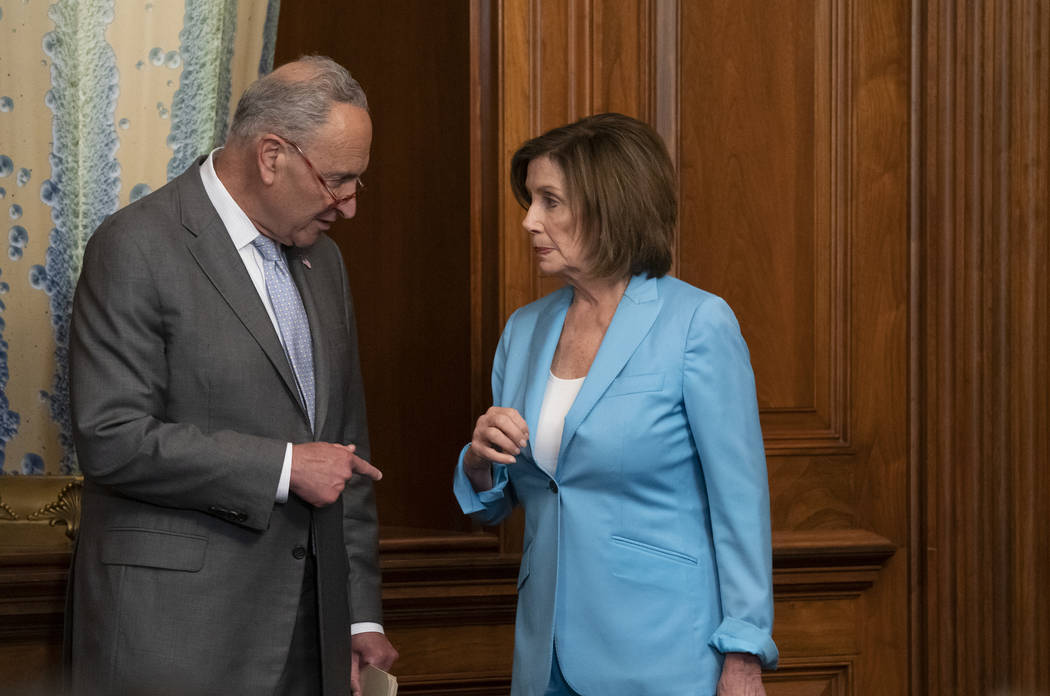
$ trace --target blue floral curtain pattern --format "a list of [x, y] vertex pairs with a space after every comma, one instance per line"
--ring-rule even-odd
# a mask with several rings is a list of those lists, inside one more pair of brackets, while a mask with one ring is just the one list
[[279, 0], [0, 0], [0, 178], [0, 217], [7, 225], [7, 253], [0, 256], [0, 474], [74, 474], [78, 472], [72, 442], [68, 400], [68, 332], [70, 308], [85, 245], [95, 227], [113, 211], [157, 188], [223, 139], [230, 115], [231, 97], [272, 66]]
[[236, 0], [186, 0], [187, 21], [179, 36], [185, 57], [180, 88], [176, 91], [172, 106], [172, 130], [170, 135], [174, 153], [168, 164], [167, 175], [170, 179], [183, 172], [198, 155], [209, 150], [222, 140], [226, 131], [231, 85], [230, 71], [236, 30]]
[[120, 184], [120, 165], [115, 155], [119, 146], [114, 117], [119, 86], [113, 49], [105, 40], [105, 32], [113, 17], [113, 0], [98, 0], [92, 3], [63, 0], [51, 5], [48, 14], [55, 28], [43, 35], [42, 48], [50, 63], [51, 89], [46, 93], [45, 103], [52, 113], [51, 177], [40, 184], [40, 199], [51, 208], [51, 222], [44, 264], [30, 266], [30, 285], [50, 296], [50, 320], [54, 333], [56, 373], [51, 391], [39, 392], [59, 430], [59, 473], [72, 473], [76, 467], [70, 423], [68, 369], [69, 315], [84, 247], [90, 234], [117, 207]]

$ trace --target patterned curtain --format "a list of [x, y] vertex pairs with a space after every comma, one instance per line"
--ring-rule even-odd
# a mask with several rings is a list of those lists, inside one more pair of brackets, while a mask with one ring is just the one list
[[254, 78], [271, 70], [280, 0], [0, 0], [0, 213], [8, 229], [6, 254], [0, 253], [0, 474], [78, 474], [71, 434], [68, 374], [68, 330], [72, 299], [86, 241], [105, 216], [154, 190], [222, 141], [237, 97]]

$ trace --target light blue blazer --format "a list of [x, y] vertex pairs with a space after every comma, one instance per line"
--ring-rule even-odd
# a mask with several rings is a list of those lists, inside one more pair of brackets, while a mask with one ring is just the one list
[[[512, 465], [494, 464], [494, 488], [477, 494], [464, 473], [461, 454], [455, 477], [454, 490], [462, 509], [486, 524], [498, 523], [520, 502], [526, 510], [524, 548], [519, 575], [512, 695], [542, 695], [550, 676], [553, 644], [567, 683], [585, 696], [714, 695], [725, 651], [758, 654], [765, 668], [775, 668], [779, 652], [771, 638], [773, 611], [768, 483], [753, 374], [747, 349], [732, 311], [721, 298], [672, 278], [632, 277], [576, 400], [566, 417], [555, 477], [535, 465], [531, 441]], [[492, 381], [494, 405], [518, 409], [534, 434], [549, 371], [573, 291], [567, 287], [515, 311], [506, 324], [494, 361]]]

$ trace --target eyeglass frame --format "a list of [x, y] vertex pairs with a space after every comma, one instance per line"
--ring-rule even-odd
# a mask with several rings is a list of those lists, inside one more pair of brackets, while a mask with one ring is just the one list
[[361, 191], [365, 189], [365, 185], [363, 181], [360, 177], [355, 177], [356, 183], [354, 192], [346, 196], [340, 197], [328, 186], [323, 177], [308, 157], [297, 143], [283, 136], [274, 134], [294, 148], [302, 158], [317, 180], [332, 199], [332, 203], [329, 204], [328, 210], [335, 209], [356, 198]]

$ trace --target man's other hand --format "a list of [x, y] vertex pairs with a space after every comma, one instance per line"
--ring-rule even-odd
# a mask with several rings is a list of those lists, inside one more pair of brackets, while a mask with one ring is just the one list
[[363, 632], [351, 636], [351, 660], [351, 688], [353, 696], [359, 696], [361, 691], [360, 680], [360, 671], [366, 664], [371, 664], [385, 671], [389, 669], [398, 657], [398, 653], [383, 633], [375, 632]]
[[289, 490], [316, 507], [322, 507], [337, 501], [346, 484], [355, 474], [367, 476], [378, 481], [382, 476], [381, 472], [369, 463], [355, 454], [356, 446], [321, 442], [314, 442], [293, 445]]

